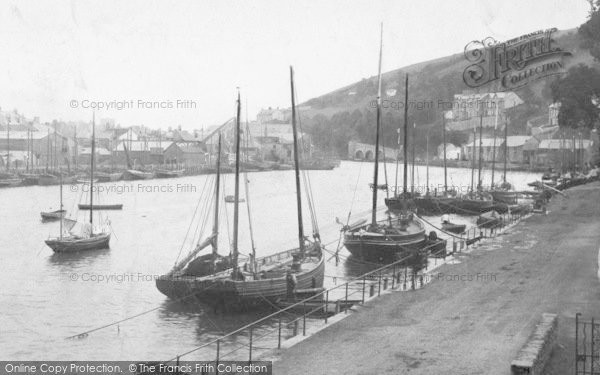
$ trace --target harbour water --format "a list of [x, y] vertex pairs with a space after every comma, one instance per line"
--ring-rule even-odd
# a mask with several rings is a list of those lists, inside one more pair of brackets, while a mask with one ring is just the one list
[[[0, 296], [0, 351], [4, 359], [23, 360], [42, 357], [46, 360], [166, 360], [253, 321], [268, 313], [216, 314], [199, 307], [170, 302], [155, 287], [154, 278], [170, 270], [181, 251], [184, 256], [191, 249], [193, 240], [183, 241], [197, 230], [190, 222], [196, 211], [199, 197], [211, 176], [192, 176], [175, 179], [118, 182], [98, 184], [106, 188], [99, 194], [101, 203], [123, 203], [123, 211], [106, 211], [102, 215], [109, 218], [113, 233], [109, 250], [67, 255], [54, 254], [44, 243], [45, 239], [58, 234], [59, 222], [41, 223], [40, 211], [58, 208], [59, 188], [35, 186], [0, 190], [0, 236], [3, 240], [0, 250], [0, 283], [4, 291]], [[248, 173], [256, 253], [261, 256], [294, 247], [297, 243], [297, 225], [294, 177], [292, 170]], [[353, 220], [368, 216], [371, 202], [372, 163], [342, 162], [341, 166], [331, 171], [310, 171], [310, 179], [321, 236], [329, 251], [335, 252], [340, 226], [334, 222], [336, 217], [345, 223], [351, 210]], [[359, 275], [372, 267], [347, 259], [348, 253], [342, 249], [339, 267], [327, 253], [326, 285], [332, 285], [345, 276]], [[220, 245], [222, 255], [229, 253], [233, 204], [226, 204], [227, 214], [221, 216]], [[64, 190], [64, 206], [71, 214], [81, 198], [82, 185], [65, 185]], [[470, 185], [471, 171], [467, 169], [449, 169], [449, 183], [463, 189]], [[525, 172], [509, 172], [507, 179], [518, 189], [528, 189], [526, 183], [538, 179], [541, 175]], [[251, 248], [245, 205], [240, 218], [240, 235], [241, 253], [248, 254]], [[430, 186], [443, 187], [443, 169], [434, 166], [430, 171]], [[75, 339], [65, 338], [146, 312], [140, 316]], [[417, 166], [415, 173], [416, 185], [425, 185], [425, 166]], [[225, 194], [233, 194], [233, 174], [225, 177]], [[393, 185], [394, 166], [387, 165], [388, 181]], [[305, 210], [305, 229], [310, 236], [308, 206]], [[455, 222], [474, 223], [475, 218], [457, 218]], [[385, 192], [380, 192], [379, 202], [382, 209]], [[486, 170], [484, 184], [489, 184], [490, 172]], [[384, 179], [382, 165], [380, 181]], [[496, 172], [496, 181], [502, 177]]]

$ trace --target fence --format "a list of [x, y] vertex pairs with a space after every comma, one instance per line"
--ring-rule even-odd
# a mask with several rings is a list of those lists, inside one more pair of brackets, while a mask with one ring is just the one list
[[580, 318], [581, 314], [577, 312], [575, 319], [575, 375], [596, 375], [600, 374], [600, 323], [593, 318], [589, 321], [585, 321]]

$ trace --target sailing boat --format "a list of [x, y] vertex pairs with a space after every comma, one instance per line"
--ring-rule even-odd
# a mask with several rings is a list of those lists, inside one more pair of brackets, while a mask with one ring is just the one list
[[[404, 172], [403, 193], [395, 197], [400, 207], [400, 212], [393, 220], [389, 214], [387, 219], [377, 222], [377, 188], [372, 188], [372, 203], [371, 222], [347, 228], [344, 234], [344, 244], [351, 254], [365, 260], [379, 262], [392, 262], [402, 258], [405, 254], [422, 249], [426, 244], [427, 239], [424, 224], [413, 215], [408, 209], [412, 202], [412, 196], [407, 189], [408, 166], [407, 161], [407, 142], [408, 116], [407, 112], [408, 106], [405, 106], [404, 117]], [[382, 39], [380, 45], [376, 118], [376, 131], [373, 187], [378, 186], [379, 141], [381, 124], [381, 75]], [[407, 74], [405, 91], [408, 92], [408, 76]]]
[[[290, 74], [292, 98], [292, 121], [294, 141], [294, 151], [298, 216], [298, 248], [283, 251], [261, 258], [256, 258], [254, 247], [248, 261], [240, 266], [238, 239], [240, 167], [240, 113], [241, 105], [239, 91], [237, 101], [236, 132], [235, 148], [236, 152], [235, 179], [234, 223], [232, 251], [222, 267], [213, 266], [220, 259], [217, 255], [218, 217], [218, 203], [215, 203], [215, 220], [212, 234], [198, 245], [189, 255], [179, 262], [165, 275], [156, 280], [156, 286], [162, 293], [171, 298], [180, 299], [195, 298], [198, 302], [216, 307], [220, 306], [226, 309], [242, 309], [274, 302], [297, 291], [322, 287], [324, 279], [324, 260], [318, 230], [314, 228], [314, 242], [304, 237], [301, 204], [299, 160], [293, 77], [293, 70], [290, 66]], [[209, 267], [202, 267], [198, 270], [191, 269], [190, 265], [194, 265], [197, 254], [209, 245], [213, 246], [213, 254], [203, 257], [204, 264], [212, 262]], [[218, 202], [218, 188], [215, 194]], [[218, 166], [218, 176], [220, 176], [220, 166]]]
[[[58, 237], [46, 240], [45, 242], [54, 252], [74, 252], [86, 250], [91, 250], [104, 249], [109, 247], [110, 233], [104, 230], [94, 233], [93, 212], [93, 200], [94, 166], [95, 142], [95, 116], [94, 114], [92, 125], [92, 140], [91, 163], [90, 194], [90, 208], [89, 223], [83, 224], [80, 233], [76, 234], [72, 231], [76, 223], [75, 221], [68, 229], [70, 232], [66, 235], [63, 234], [63, 222], [65, 219], [61, 216], [60, 223], [60, 232]], [[60, 175], [60, 186], [61, 196], [60, 209], [63, 210], [62, 197], [62, 175]]]

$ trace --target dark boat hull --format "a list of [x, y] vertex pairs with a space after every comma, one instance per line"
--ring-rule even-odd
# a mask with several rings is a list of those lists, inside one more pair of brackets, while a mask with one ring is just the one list
[[465, 232], [466, 226], [465, 224], [442, 223], [442, 229], [447, 232], [458, 234], [461, 234]]
[[427, 239], [424, 230], [419, 232], [400, 236], [391, 235], [385, 237], [366, 234], [360, 234], [360, 232], [347, 232], [344, 236], [344, 245], [352, 255], [361, 259], [372, 262], [385, 263], [390, 263], [398, 260], [412, 253], [425, 247]]
[[[168, 275], [162, 276], [156, 280], [156, 285], [160, 292], [172, 299], [187, 300], [214, 307], [222, 307], [228, 310], [240, 310], [267, 305], [271, 306], [278, 300], [289, 295], [288, 281], [284, 271], [277, 277], [269, 277], [262, 279], [234, 280], [229, 277], [218, 278], [209, 276], [205, 277], [200, 277], [181, 275]], [[315, 260], [314, 264], [310, 264], [310, 268], [295, 274], [296, 280], [295, 289], [319, 288], [323, 286], [324, 278], [324, 256], [320, 253], [318, 258], [309, 258]], [[282, 256], [284, 258], [290, 255], [292, 251], [286, 251], [270, 257]], [[230, 269], [222, 272], [228, 273]], [[259, 265], [262, 259], [258, 259]]]
[[65, 216], [66, 214], [66, 210], [55, 210], [57, 211], [47, 212], [41, 212], [40, 214], [43, 221], [54, 221], [59, 220]]
[[[123, 204], [94, 204], [93, 207], [94, 210], [120, 210], [123, 208]], [[86, 204], [78, 204], [78, 208], [82, 210], [90, 210], [91, 206], [92, 205]]]
[[508, 204], [516, 204], [518, 199], [518, 193], [514, 191], [492, 190], [494, 191], [490, 191], [490, 193], [493, 197], [494, 201]]
[[127, 171], [123, 172], [122, 176], [124, 180], [141, 180], [150, 179], [154, 177], [154, 174], [150, 172], [146, 172], [134, 170], [125, 170]]
[[75, 252], [84, 251], [105, 249], [109, 247], [110, 238], [110, 234], [99, 234], [90, 238], [70, 239], [56, 239], [46, 240], [45, 242], [54, 252]]
[[180, 177], [184, 174], [184, 170], [157, 170], [155, 173], [155, 177], [158, 178], [173, 178]]

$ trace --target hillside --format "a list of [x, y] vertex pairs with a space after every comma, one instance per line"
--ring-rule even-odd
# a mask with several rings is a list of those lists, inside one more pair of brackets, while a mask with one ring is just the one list
[[[477, 92], [467, 87], [462, 79], [463, 71], [469, 64], [461, 52], [455, 54], [385, 72], [382, 76], [382, 92], [389, 108], [384, 108], [382, 125], [385, 144], [391, 146], [396, 142], [396, 130], [403, 117], [404, 85], [405, 74], [409, 73], [409, 123], [417, 123], [416, 141], [418, 150], [424, 151], [425, 135], [431, 127], [440, 128], [442, 104], [451, 105], [454, 94], [459, 94], [466, 90]], [[320, 142], [322, 147], [334, 148], [341, 156], [345, 156], [345, 146], [350, 139], [370, 143], [374, 140], [373, 127], [375, 120], [375, 110], [372, 104], [376, 97], [378, 76], [374, 75], [329, 93], [306, 101], [303, 105], [309, 108], [302, 111], [303, 122], [308, 129]], [[550, 77], [533, 82], [522, 88], [514, 91], [526, 102], [511, 114], [511, 133], [522, 133], [529, 118], [547, 114], [547, 105], [551, 103], [550, 85], [555, 78]], [[576, 29], [556, 31], [552, 37], [564, 51], [572, 52], [572, 56], [564, 59], [566, 69], [581, 63], [593, 65], [594, 61], [588, 50], [580, 47], [581, 39]], [[441, 131], [430, 131], [430, 139], [435, 146], [441, 142]], [[459, 144], [463, 139], [463, 134], [450, 134], [451, 140]], [[486, 92], [490, 89], [484, 87], [480, 92]]]

